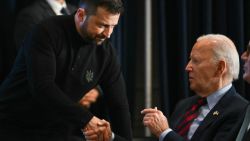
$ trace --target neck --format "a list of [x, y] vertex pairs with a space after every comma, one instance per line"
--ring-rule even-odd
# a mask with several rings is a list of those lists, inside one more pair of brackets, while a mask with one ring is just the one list
[[216, 91], [220, 89], [221, 89], [227, 85], [231, 83], [232, 82], [227, 79], [221, 79], [223, 78], [215, 80], [214, 79], [214, 83], [209, 83], [205, 89], [204, 87], [204, 91], [195, 92], [197, 93], [196, 94], [202, 97], [206, 97], [210, 95]]

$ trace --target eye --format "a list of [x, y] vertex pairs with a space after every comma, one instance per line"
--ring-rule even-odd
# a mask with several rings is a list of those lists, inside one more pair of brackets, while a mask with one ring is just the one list
[[195, 58], [192, 58], [190, 61], [194, 64], [198, 64], [199, 62], [199, 60]]
[[102, 24], [98, 24], [98, 26], [97, 24], [98, 28], [104, 28], [106, 27]]

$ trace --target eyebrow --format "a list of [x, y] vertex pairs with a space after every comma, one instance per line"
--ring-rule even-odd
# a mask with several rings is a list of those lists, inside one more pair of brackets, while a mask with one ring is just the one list
[[103, 22], [100, 22], [98, 23], [106, 27], [112, 26], [114, 27], [118, 24], [110, 25]]

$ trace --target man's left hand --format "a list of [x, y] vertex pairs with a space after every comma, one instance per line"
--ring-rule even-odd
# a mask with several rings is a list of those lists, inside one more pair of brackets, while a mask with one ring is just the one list
[[105, 121], [106, 120], [101, 120], [101, 122], [98, 122], [97, 127], [98, 127], [97, 129], [93, 129], [89, 130], [87, 129], [83, 132], [86, 140], [89, 141], [111, 141], [112, 135], [111, 127], [110, 126], [109, 122]]

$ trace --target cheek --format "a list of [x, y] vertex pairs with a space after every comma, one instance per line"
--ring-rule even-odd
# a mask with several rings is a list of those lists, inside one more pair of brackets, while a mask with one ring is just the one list
[[249, 70], [250, 66], [250, 59], [249, 57], [246, 63], [246, 66]]
[[250, 61], [248, 61], [245, 66], [245, 70], [244, 74], [246, 77], [250, 77]]
[[97, 34], [101, 33], [102, 29], [97, 27], [97, 25], [93, 24], [91, 25], [89, 25], [88, 28], [89, 32], [91, 32], [93, 34]]
[[250, 73], [249, 72], [245, 72], [243, 75], [243, 79], [249, 83], [250, 83]]
[[210, 68], [203, 68], [205, 69], [200, 69], [198, 73], [197, 71], [198, 76], [196, 77], [198, 77], [198, 81], [200, 81], [197, 83], [203, 83], [201, 84], [206, 83], [207, 83], [211, 80], [210, 79], [214, 77], [215, 72], [213, 71], [209, 71], [212, 69]]

